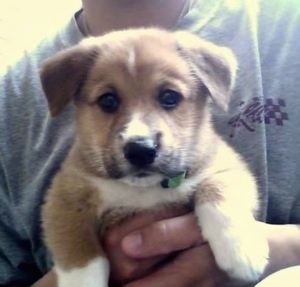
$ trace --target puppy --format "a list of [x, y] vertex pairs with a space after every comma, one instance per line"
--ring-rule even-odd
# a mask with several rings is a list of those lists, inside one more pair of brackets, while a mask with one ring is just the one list
[[53, 116], [58, 115], [70, 101], [76, 105], [77, 132], [75, 141], [67, 158], [56, 176], [46, 197], [42, 218], [46, 244], [52, 253], [60, 287], [96, 287], [108, 285], [109, 265], [101, 245], [100, 237], [106, 229], [133, 212], [163, 208], [169, 205], [192, 202], [195, 214], [204, 237], [209, 243], [218, 266], [233, 277], [248, 281], [255, 281], [260, 277], [267, 263], [268, 247], [266, 239], [256, 231], [255, 216], [258, 206], [256, 182], [244, 161], [215, 132], [211, 122], [210, 102], [214, 102], [226, 110], [237, 67], [236, 60], [229, 49], [212, 44], [186, 32], [171, 32], [155, 29], [135, 29], [110, 33], [101, 37], [89, 38], [74, 47], [62, 52], [45, 62], [41, 71], [41, 81]]

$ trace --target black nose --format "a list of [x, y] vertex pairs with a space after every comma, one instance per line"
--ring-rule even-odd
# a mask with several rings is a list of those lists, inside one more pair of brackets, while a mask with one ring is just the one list
[[151, 141], [147, 140], [134, 140], [136, 141], [131, 141], [127, 143], [124, 147], [124, 155], [127, 160], [133, 165], [139, 167], [145, 167], [153, 163], [157, 155], [157, 145]]

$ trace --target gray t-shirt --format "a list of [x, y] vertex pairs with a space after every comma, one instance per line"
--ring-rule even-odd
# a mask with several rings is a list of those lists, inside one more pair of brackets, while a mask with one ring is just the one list
[[[300, 94], [300, 7], [297, 0], [275, 0], [269, 1], [249, 0], [225, 0], [205, 1], [199, 0], [194, 2], [189, 12], [180, 20], [175, 29], [183, 29], [193, 32], [206, 39], [231, 48], [237, 56], [239, 64], [238, 75], [228, 114], [221, 113], [215, 106], [214, 118], [216, 127], [223, 137], [241, 153], [249, 163], [258, 180], [261, 198], [261, 207], [260, 220], [278, 224], [291, 223], [300, 223], [300, 161], [299, 157], [300, 145]], [[40, 231], [40, 208], [45, 191], [67, 153], [73, 138], [74, 128], [72, 120], [73, 106], [69, 106], [62, 114], [55, 118], [50, 117], [44, 95], [41, 88], [38, 72], [42, 61], [59, 51], [76, 44], [83, 38], [73, 18], [65, 28], [57, 33], [52, 39], [44, 40], [35, 50], [25, 53], [22, 59], [7, 69], [0, 79], [0, 285], [19, 282], [31, 284], [51, 268], [51, 261], [43, 244]]]

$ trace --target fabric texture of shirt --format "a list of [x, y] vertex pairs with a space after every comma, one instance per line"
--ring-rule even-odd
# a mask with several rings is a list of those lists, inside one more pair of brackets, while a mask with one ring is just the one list
[[[296, 0], [283, 1], [279, 0], [266, 1], [250, 0], [226, 0], [204, 1], [194, 1], [189, 11], [178, 23], [174, 29], [185, 29], [217, 44], [231, 48], [236, 55], [239, 65], [235, 88], [227, 115], [214, 107], [214, 122], [217, 130], [228, 143], [236, 148], [248, 162], [258, 181], [261, 203], [260, 220], [275, 224], [300, 223], [300, 112], [300, 56], [300, 7]], [[76, 44], [83, 38], [73, 18], [64, 29], [58, 32], [53, 38], [45, 40], [34, 50], [25, 53], [22, 59], [8, 68], [1, 76], [0, 85], [0, 285], [21, 282], [31, 284], [48, 271], [51, 267], [51, 260], [42, 241], [40, 225], [40, 209], [46, 190], [68, 151], [74, 135], [73, 110], [72, 103], [57, 118], [51, 118], [41, 86], [38, 73], [42, 61], [60, 51]]]

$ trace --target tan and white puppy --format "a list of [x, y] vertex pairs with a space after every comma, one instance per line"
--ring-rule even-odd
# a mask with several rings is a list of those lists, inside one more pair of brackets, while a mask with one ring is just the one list
[[236, 60], [229, 49], [212, 44], [186, 32], [170, 32], [153, 29], [138, 29], [110, 33], [105, 36], [85, 39], [78, 45], [60, 53], [44, 63], [41, 73], [42, 84], [53, 116], [58, 115], [71, 100], [76, 105], [77, 136], [72, 148], [47, 195], [43, 211], [43, 225], [46, 242], [53, 256], [60, 287], [96, 287], [108, 285], [109, 265], [100, 243], [101, 232], [129, 214], [142, 210], [163, 208], [169, 205], [192, 202], [203, 236], [210, 244], [218, 266], [232, 276], [243, 280], [254, 281], [260, 277], [267, 263], [268, 247], [266, 239], [256, 230], [255, 213], [258, 207], [257, 190], [255, 180], [243, 160], [216, 134], [211, 123], [210, 101], [214, 101], [226, 110], [236, 71]]

